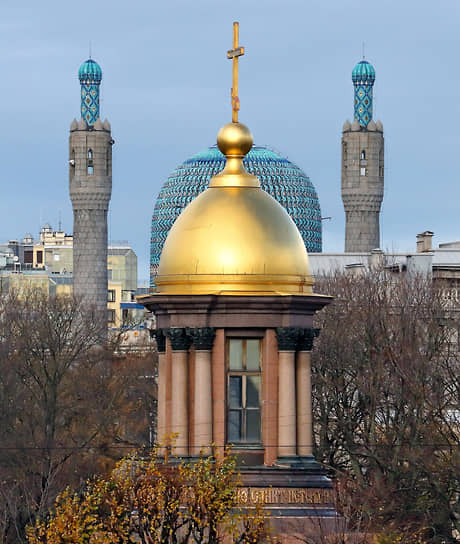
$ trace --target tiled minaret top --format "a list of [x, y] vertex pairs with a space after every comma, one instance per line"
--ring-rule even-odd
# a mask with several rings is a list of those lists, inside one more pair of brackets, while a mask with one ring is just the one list
[[99, 117], [100, 100], [99, 95], [99, 89], [102, 78], [102, 71], [98, 63], [91, 59], [88, 59], [80, 66], [78, 74], [81, 86], [81, 116], [83, 120], [85, 120], [88, 126], [93, 126], [96, 121]]
[[373, 113], [373, 86], [375, 79], [375, 72], [374, 67], [368, 62], [362, 59], [354, 68], [352, 74], [352, 79], [355, 91], [354, 94], [354, 117], [358, 122], [360, 126], [366, 128], [369, 122], [371, 121]]

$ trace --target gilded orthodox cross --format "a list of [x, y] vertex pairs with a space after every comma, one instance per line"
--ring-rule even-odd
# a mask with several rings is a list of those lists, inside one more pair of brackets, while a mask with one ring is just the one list
[[233, 59], [233, 86], [231, 90], [232, 108], [232, 122], [238, 122], [239, 101], [238, 92], [238, 57], [244, 55], [244, 47], [238, 46], [239, 36], [239, 23], [234, 21], [233, 26], [233, 49], [228, 51], [227, 54], [227, 59]]

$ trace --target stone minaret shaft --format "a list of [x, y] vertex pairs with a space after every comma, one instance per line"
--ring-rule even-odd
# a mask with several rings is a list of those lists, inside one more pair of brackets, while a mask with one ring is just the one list
[[380, 247], [380, 212], [384, 191], [384, 147], [383, 126], [379, 120], [376, 124], [372, 119], [372, 88], [375, 78], [375, 73], [373, 67], [365, 61], [361, 61], [353, 71], [353, 81], [355, 89], [355, 105], [354, 120], [352, 124], [348, 121], [344, 124], [342, 139], [342, 163], [341, 178], [342, 198], [346, 215], [345, 238], [345, 252], [367, 252]]
[[[69, 184], [74, 216], [73, 247], [73, 285], [74, 295], [84, 300], [87, 305], [96, 308], [107, 320], [107, 295], [108, 281], [107, 266], [108, 234], [107, 217], [112, 185], [112, 147], [111, 128], [107, 120], [102, 124], [98, 116], [99, 112], [97, 109], [97, 117], [91, 125], [83, 117], [78, 123], [74, 120], [71, 126], [69, 144]], [[84, 93], [82, 93], [82, 104], [85, 99]], [[85, 62], [80, 71], [80, 81], [82, 81], [81, 72]]]

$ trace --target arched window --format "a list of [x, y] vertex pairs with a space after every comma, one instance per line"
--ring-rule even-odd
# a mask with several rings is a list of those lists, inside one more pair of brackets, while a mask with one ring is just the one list
[[361, 160], [365, 160], [366, 159], [366, 155], [365, 150], [362, 150], [361, 153]]
[[93, 152], [91, 148], [88, 148], [87, 155], [87, 174], [89, 175], [93, 175], [94, 173], [93, 154]]

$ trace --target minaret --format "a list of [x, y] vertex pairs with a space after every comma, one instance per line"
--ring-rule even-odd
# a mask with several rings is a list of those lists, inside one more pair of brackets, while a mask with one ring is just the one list
[[107, 271], [107, 256], [108, 236], [107, 217], [112, 185], [112, 148], [111, 127], [106, 119], [103, 124], [99, 117], [99, 90], [102, 77], [102, 69], [94, 60], [90, 59], [81, 65], [78, 74], [81, 86], [81, 120], [73, 121], [70, 128], [69, 149], [69, 184], [74, 216], [73, 247], [73, 285], [74, 295], [85, 300], [87, 305], [101, 311], [101, 315], [106, 319], [108, 278]]
[[372, 65], [363, 59], [353, 68], [352, 79], [354, 87], [354, 119], [352, 124], [347, 120], [343, 126], [342, 147], [342, 196], [346, 217], [345, 240], [345, 252], [367, 252], [380, 247], [380, 229], [379, 220], [384, 188], [384, 146], [383, 127], [380, 121], [374, 122], [372, 118], [373, 106], [373, 86], [375, 79], [375, 71]]

